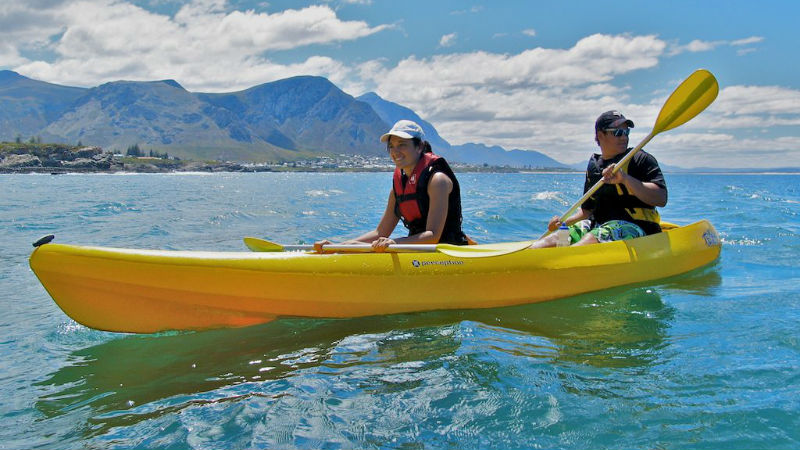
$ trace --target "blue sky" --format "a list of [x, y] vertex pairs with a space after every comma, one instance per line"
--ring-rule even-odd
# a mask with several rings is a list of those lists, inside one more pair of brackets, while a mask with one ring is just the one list
[[687, 124], [657, 136], [646, 148], [663, 163], [686, 167], [800, 167], [800, 34], [795, 23], [800, 15], [800, 2], [689, 1], [609, 3], [586, 1], [430, 1], [337, 0], [322, 1], [168, 0], [32, 0], [0, 3], [0, 26], [5, 31], [0, 47], [0, 67], [37, 79], [71, 86], [94, 86], [108, 81], [174, 79], [194, 92], [229, 92], [296, 75], [324, 75], [354, 97], [373, 90], [386, 99], [410, 107], [431, 123], [453, 144], [475, 142], [506, 147], [537, 150], [568, 164], [583, 161], [596, 149], [592, 132], [593, 121], [601, 111], [617, 108], [637, 123], [630, 141], [635, 145], [649, 132], [667, 95], [696, 68], [706, 68], [717, 76], [721, 89], [719, 99], [705, 112]]

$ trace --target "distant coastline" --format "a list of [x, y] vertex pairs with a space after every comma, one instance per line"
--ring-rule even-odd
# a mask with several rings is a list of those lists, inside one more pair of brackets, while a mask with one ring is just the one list
[[[247, 163], [224, 161], [201, 161], [173, 158], [165, 154], [155, 156], [141, 155], [125, 155], [104, 151], [101, 147], [31, 142], [0, 142], [0, 174], [20, 174], [35, 173], [48, 174], [83, 173], [115, 173], [232, 172], [391, 172], [395, 168], [385, 157], [353, 155], [334, 155], [287, 162]], [[757, 170], [750, 168], [743, 169], [727, 168], [723, 169], [705, 168], [690, 169], [666, 167], [662, 170], [668, 174], [723, 175], [800, 175], [800, 168], [776, 168]], [[536, 168], [450, 163], [456, 171], [466, 173], [553, 173], [574, 174], [584, 172], [575, 168]]]
[[[47, 174], [82, 173], [160, 173], [183, 172], [389, 172], [394, 170], [394, 165], [389, 162], [386, 157], [351, 155], [341, 155], [323, 156], [302, 160], [286, 162], [247, 163], [224, 161], [202, 161], [174, 158], [167, 155], [149, 156], [145, 154], [125, 155], [104, 151], [101, 147], [31, 142], [1, 142], [0, 147], [0, 174], [41, 173]], [[462, 172], [500, 172], [515, 173], [524, 172], [579, 173], [575, 170], [566, 168], [523, 168], [506, 166], [476, 165], [453, 163], [452, 167]]]

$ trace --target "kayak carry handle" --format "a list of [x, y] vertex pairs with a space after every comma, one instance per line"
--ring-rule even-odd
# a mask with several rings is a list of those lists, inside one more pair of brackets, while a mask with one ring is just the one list
[[51, 234], [42, 237], [33, 243], [33, 247], [38, 247], [42, 245], [46, 244], [50, 242], [54, 239], [55, 235]]

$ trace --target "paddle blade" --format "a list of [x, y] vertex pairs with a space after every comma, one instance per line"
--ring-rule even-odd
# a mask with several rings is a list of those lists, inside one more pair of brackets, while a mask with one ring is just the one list
[[284, 251], [284, 247], [282, 245], [278, 244], [258, 238], [252, 237], [244, 237], [243, 240], [244, 244], [252, 251], [259, 252], [279, 252]]
[[713, 74], [706, 70], [702, 69], [696, 71], [685, 80], [669, 97], [659, 113], [652, 135], [680, 126], [697, 115], [709, 106], [717, 97], [719, 89], [718, 83]]

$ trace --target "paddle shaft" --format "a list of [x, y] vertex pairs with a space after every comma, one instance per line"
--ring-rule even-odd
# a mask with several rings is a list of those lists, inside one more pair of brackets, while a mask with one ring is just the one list
[[[314, 245], [285, 245], [276, 243], [259, 238], [251, 237], [244, 237], [243, 240], [245, 244], [250, 250], [258, 252], [308, 251], [315, 251]], [[322, 246], [323, 253], [341, 252], [342, 253], [363, 253], [376, 252], [370, 244], [364, 243], [362, 244], [327, 244]], [[394, 253], [427, 252], [436, 252], [439, 247], [435, 244], [391, 244], [383, 252]]]
[[[525, 249], [534, 241], [519, 242], [479, 245], [469, 245], [465, 246], [449, 244], [392, 244], [383, 252], [394, 253], [427, 253], [438, 252], [452, 257], [463, 258], [480, 258], [504, 255]], [[315, 251], [313, 245], [282, 245], [258, 238], [252, 237], [244, 237], [243, 241], [250, 250], [257, 252], [310, 251]], [[369, 253], [374, 251], [370, 244], [329, 244], [323, 246], [323, 253], [337, 252], [342, 253]]]
[[[370, 244], [327, 244], [322, 247], [324, 253], [332, 253], [336, 252], [343, 253], [371, 253], [375, 251]], [[384, 251], [387, 253], [407, 253], [436, 252], [438, 247], [434, 244], [394, 244], [388, 246]], [[284, 251], [314, 251], [314, 245], [283, 245]]]

